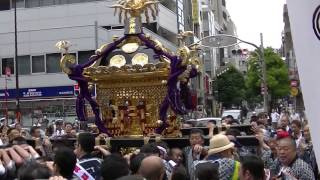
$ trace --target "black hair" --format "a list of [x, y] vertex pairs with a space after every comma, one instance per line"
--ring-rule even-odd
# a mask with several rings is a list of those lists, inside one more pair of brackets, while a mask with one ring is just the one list
[[147, 144], [146, 144], [140, 148], [140, 153], [143, 153], [147, 155], [154, 154], [158, 154], [156, 155], [160, 156], [160, 150], [158, 148], [156, 143], [149, 143]]
[[181, 165], [178, 165], [180, 166], [175, 167], [172, 173], [171, 180], [188, 180], [190, 179], [187, 172], [185, 167]]
[[227, 130], [226, 131], [225, 135], [231, 135], [235, 137], [240, 136], [241, 136], [241, 134], [240, 130], [232, 128]]
[[167, 143], [163, 141], [158, 141], [160, 142], [156, 142], [157, 146], [160, 146], [167, 150], [169, 149], [169, 147]]
[[30, 135], [33, 135], [37, 129], [40, 129], [40, 127], [34, 126], [30, 128]]
[[125, 176], [129, 175], [129, 166], [127, 162], [124, 158], [117, 154], [113, 154], [106, 156], [101, 166], [101, 175], [103, 178], [103, 180], [114, 180], [123, 176]]
[[160, 157], [164, 159], [166, 159], [169, 151], [170, 150], [168, 144], [167, 143], [163, 141], [158, 141], [160, 142], [156, 142], [157, 146], [159, 146], [165, 149], [167, 151], [163, 152], [163, 150], [159, 149], [160, 151]]
[[85, 133], [80, 133], [78, 136], [78, 144], [84, 152], [89, 153], [90, 153], [94, 150], [95, 142], [95, 138], [93, 134], [92, 133], [84, 132]]
[[231, 118], [229, 119], [234, 120], [234, 117], [231, 115], [227, 115], [226, 118]]
[[216, 120], [210, 120], [209, 119], [208, 124], [209, 122], [214, 124], [215, 126], [217, 124]]
[[72, 150], [68, 148], [64, 147], [59, 149], [55, 152], [54, 160], [54, 164], [58, 167], [59, 173], [62, 176], [67, 179], [72, 178], [73, 174], [73, 171], [75, 167], [77, 160], [76, 156]]
[[21, 180], [41, 179], [49, 179], [51, 175], [49, 168], [47, 166], [34, 162], [28, 162], [30, 163], [26, 163], [21, 167], [19, 168], [18, 175], [18, 179]]
[[203, 135], [204, 137], [204, 133], [203, 130], [195, 128], [196, 129], [191, 129], [190, 133], [190, 137], [192, 134], [200, 134], [200, 136], [204, 139]]
[[60, 121], [55, 121], [55, 125], [63, 125], [63, 121], [59, 120]]
[[12, 128], [12, 127], [7, 130], [7, 135], [8, 135], [14, 130], [16, 130], [16, 128]]
[[262, 112], [258, 114], [258, 118], [268, 118], [268, 117], [267, 113], [263, 112]]
[[67, 122], [66, 121], [65, 126], [69, 124], [70, 125], [73, 127], [73, 124], [71, 122]]
[[291, 125], [294, 124], [300, 129], [302, 128], [302, 124], [301, 121], [297, 120], [293, 120], [291, 123]]
[[196, 166], [196, 169], [195, 174], [197, 179], [200, 180], [219, 180], [219, 175], [218, 168], [219, 170], [219, 165], [218, 163], [204, 162], [206, 163], [201, 163]]
[[136, 155], [132, 155], [130, 159], [130, 166], [131, 174], [137, 174], [141, 165], [141, 164], [143, 160], [146, 156], [145, 154], [141, 153], [140, 153]]
[[49, 125], [46, 129], [47, 136], [51, 136], [53, 133], [54, 129], [53, 125]]
[[14, 144], [17, 145], [27, 144], [27, 143], [26, 139], [20, 136], [15, 138], [11, 141], [13, 142], [17, 142]]
[[251, 115], [250, 122], [250, 123], [255, 122], [259, 121], [258, 120], [258, 116], [254, 115], [252, 117]]
[[242, 160], [241, 165], [242, 172], [239, 173], [244, 173], [245, 171], [249, 171], [249, 172], [253, 177], [253, 179], [258, 180], [263, 180], [265, 175], [264, 167], [264, 163], [259, 157], [252, 155], [248, 155], [250, 156], [244, 156]]

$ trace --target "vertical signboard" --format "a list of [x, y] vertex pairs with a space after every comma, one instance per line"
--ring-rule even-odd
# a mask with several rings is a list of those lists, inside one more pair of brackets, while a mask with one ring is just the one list
[[199, 4], [198, 0], [192, 0], [192, 20], [194, 24], [199, 24]]

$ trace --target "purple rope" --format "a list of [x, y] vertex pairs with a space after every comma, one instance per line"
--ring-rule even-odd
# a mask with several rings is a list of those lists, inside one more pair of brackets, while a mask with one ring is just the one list
[[[191, 98], [188, 86], [184, 87], [183, 86], [179, 92], [178, 87], [177, 89], [178, 77], [186, 70], [186, 66], [180, 66], [182, 60], [176, 56], [173, 56], [160, 50], [157, 50], [154, 43], [146, 38], [144, 34], [139, 34], [138, 36], [144, 43], [147, 47], [153, 49], [155, 53], [159, 56], [164, 56], [171, 60], [170, 67], [170, 73], [168, 78], [167, 87], [167, 94], [160, 107], [160, 118], [163, 122], [161, 126], [157, 129], [156, 130], [157, 133], [161, 133], [168, 125], [166, 121], [167, 117], [167, 111], [169, 107], [177, 114], [178, 114], [182, 115], [187, 113], [186, 108], [191, 110]], [[194, 67], [190, 73], [190, 77], [189, 78], [195, 77], [197, 75], [197, 71]], [[184, 98], [183, 95], [181, 100], [181, 96], [180, 91], [186, 95]]]
[[110, 136], [112, 136], [102, 122], [100, 117], [100, 113], [98, 105], [94, 99], [93, 100], [90, 92], [88, 88], [88, 81], [83, 75], [84, 68], [88, 67], [91, 65], [100, 58], [102, 58], [106, 56], [115, 49], [116, 49], [117, 45], [123, 41], [127, 36], [125, 36], [117, 40], [110, 44], [109, 45], [106, 50], [99, 55], [94, 55], [90, 57], [88, 62], [81, 64], [72, 65], [70, 68], [71, 72], [68, 76], [71, 80], [75, 80], [78, 84], [80, 88], [80, 93], [77, 98], [76, 103], [76, 112], [78, 117], [80, 121], [85, 121], [85, 115], [84, 111], [85, 105], [85, 99], [89, 102], [92, 109], [95, 115], [95, 123], [100, 131], [101, 132], [108, 134]]

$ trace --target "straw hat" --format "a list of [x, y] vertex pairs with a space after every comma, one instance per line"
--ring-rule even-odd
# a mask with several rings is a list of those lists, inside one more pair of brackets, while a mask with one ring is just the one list
[[219, 153], [226, 150], [234, 147], [234, 143], [230, 142], [227, 136], [222, 134], [219, 134], [214, 136], [210, 139], [209, 152], [208, 150], [208, 155], [210, 155], [214, 154]]

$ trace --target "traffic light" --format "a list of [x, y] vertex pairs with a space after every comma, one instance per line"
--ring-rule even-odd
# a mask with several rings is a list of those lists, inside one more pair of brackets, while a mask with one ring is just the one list
[[241, 56], [239, 55], [247, 56], [249, 54], [248, 49], [236, 49], [238, 50], [235, 49], [231, 51], [232, 55], [237, 56], [235, 55]]
[[80, 88], [78, 84], [75, 84], [74, 87], [74, 95], [77, 96], [80, 94]]

